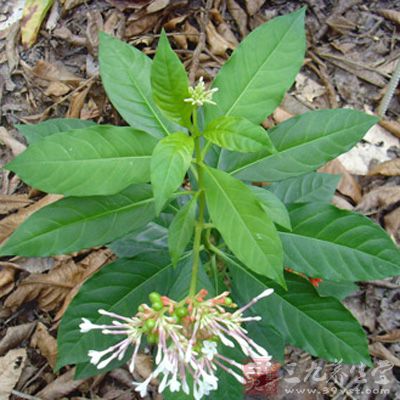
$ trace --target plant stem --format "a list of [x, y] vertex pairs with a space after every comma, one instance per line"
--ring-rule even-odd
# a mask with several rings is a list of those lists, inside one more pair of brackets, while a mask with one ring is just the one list
[[200, 133], [197, 126], [197, 111], [196, 108], [193, 112], [193, 117], [195, 149], [195, 153], [198, 184], [198, 190], [199, 194], [198, 198], [199, 206], [199, 214], [195, 229], [193, 249], [193, 260], [191, 281], [190, 285], [189, 294], [190, 298], [196, 294], [198, 275], [200, 260], [200, 254], [201, 238], [204, 227], [205, 196], [204, 192], [203, 173], [201, 165], [203, 160], [202, 157], [200, 137]]

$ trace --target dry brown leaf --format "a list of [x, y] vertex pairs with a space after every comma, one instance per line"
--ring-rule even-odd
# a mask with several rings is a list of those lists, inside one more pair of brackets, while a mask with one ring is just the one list
[[15, 281], [16, 269], [8, 266], [4, 266], [0, 265], [0, 298], [1, 298], [8, 294], [13, 290], [15, 283]]
[[378, 10], [378, 13], [387, 19], [391, 20], [391, 21], [396, 23], [396, 24], [400, 25], [400, 11], [387, 9], [380, 9], [382, 10]]
[[274, 119], [276, 123], [280, 123], [284, 121], [293, 117], [293, 114], [290, 113], [284, 109], [280, 107], [278, 107], [273, 113], [273, 119]]
[[318, 170], [318, 172], [327, 173], [333, 174], [342, 176], [337, 187], [337, 190], [344, 195], [350, 198], [357, 204], [359, 203], [362, 197], [361, 190], [360, 186], [354, 178], [346, 169], [338, 159], [336, 159], [329, 162], [324, 166]]
[[67, 295], [62, 306], [55, 316], [54, 320], [57, 321], [63, 316], [70, 303], [79, 290], [84, 281], [101, 267], [111, 261], [113, 257], [113, 253], [107, 249], [102, 249], [91, 253], [80, 262], [79, 264], [85, 267], [85, 271], [81, 281], [76, 284], [75, 286]]
[[25, 364], [27, 354], [25, 349], [16, 349], [10, 351], [4, 356], [0, 358], [0, 398], [5, 400], [9, 398], [11, 392], [18, 381]]
[[[63, 64], [59, 62], [55, 63], [49, 63], [43, 60], [39, 60], [35, 65], [30, 71], [33, 75], [40, 79], [47, 81], [59, 81], [77, 84], [81, 81], [81, 78], [77, 76], [68, 70]], [[26, 68], [26, 63], [23, 67]]]
[[8, 351], [18, 346], [23, 341], [27, 339], [31, 335], [36, 324], [35, 322], [30, 322], [32, 323], [28, 323], [10, 327], [7, 330], [5, 336], [1, 339], [0, 344], [0, 356], [4, 354]]
[[389, 234], [396, 239], [399, 244], [400, 244], [400, 206], [393, 211], [384, 216], [384, 225]]
[[399, 176], [400, 174], [400, 159], [396, 157], [396, 159], [388, 161], [381, 163], [370, 169], [368, 175], [374, 176], [374, 175], [395, 176]]
[[187, 48], [188, 50], [188, 44], [186, 36], [183, 34], [173, 34], [172, 36], [174, 40], [178, 46], [178, 47], [186, 50]]
[[199, 36], [200, 34], [198, 30], [192, 25], [187, 21], [185, 21], [184, 30], [184, 34], [185, 32], [188, 41], [192, 43], [197, 44], [199, 40]]
[[217, 27], [218, 32], [227, 42], [231, 44], [232, 48], [235, 48], [239, 43], [234, 34], [227, 23], [223, 22], [221, 22]]
[[252, 16], [256, 14], [264, 4], [265, 2], [265, 0], [245, 0], [247, 10], [249, 15]]
[[35, 42], [41, 25], [44, 19], [54, 0], [43, 0], [39, 1], [35, 0], [27, 0], [24, 5], [23, 16], [21, 22], [21, 40], [24, 47], [27, 48], [31, 47]]
[[6, 214], [12, 211], [14, 211], [27, 206], [33, 202], [29, 199], [27, 195], [21, 194], [23, 195], [0, 195], [0, 214]]
[[99, 32], [103, 30], [104, 24], [103, 20], [102, 15], [99, 10], [95, 10], [87, 13], [87, 22], [86, 33], [88, 48], [91, 54], [97, 55], [97, 50], [99, 42]]
[[51, 82], [44, 92], [45, 96], [54, 96], [59, 97], [64, 95], [71, 91], [71, 87], [68, 85], [64, 83], [56, 81], [52, 82]]
[[12, 151], [13, 155], [17, 156], [17, 155], [21, 153], [26, 149], [25, 145], [21, 143], [13, 137], [10, 134], [4, 127], [0, 127], [0, 143], [2, 143], [8, 147]]
[[357, 205], [357, 210], [366, 213], [374, 213], [385, 209], [392, 204], [396, 203], [400, 201], [400, 186], [383, 186], [372, 190], [363, 196], [362, 201]]
[[38, 393], [35, 396], [39, 398], [45, 400], [58, 400], [64, 397], [64, 396], [77, 389], [85, 380], [74, 380], [75, 368], [74, 368], [61, 375]]
[[170, 2], [170, 0], [154, 0], [147, 6], [146, 11], [149, 14], [157, 12], [162, 10], [168, 6]]
[[225, 54], [227, 49], [232, 49], [235, 47], [230, 43], [223, 37], [219, 34], [214, 26], [211, 22], [209, 22], [206, 28], [207, 38], [207, 40], [210, 46], [210, 50], [214, 55], [221, 56]]
[[0, 242], [4, 241], [24, 220], [36, 211], [43, 207], [52, 203], [64, 197], [60, 195], [55, 195], [51, 194], [53, 195], [48, 195], [39, 200], [28, 207], [19, 210], [17, 213], [9, 215], [8, 217], [4, 218], [0, 221]]
[[400, 329], [395, 329], [383, 335], [376, 335], [372, 337], [372, 340], [379, 342], [386, 343], [395, 343], [400, 342]]
[[87, 0], [61, 0], [61, 1], [63, 5], [63, 9], [66, 11], [70, 10], [75, 7], [85, 2]]
[[187, 16], [188, 15], [182, 15], [169, 19], [164, 25], [164, 29], [167, 31], [173, 31], [177, 29], [177, 25], [181, 24], [182, 22], [186, 20]]
[[159, 21], [160, 17], [158, 14], [149, 14], [137, 20], [131, 21], [127, 24], [125, 32], [125, 37], [128, 38], [139, 35], [145, 32], [150, 32], [153, 28]]
[[368, 346], [369, 347], [369, 351], [371, 355], [390, 362], [394, 365], [398, 367], [400, 367], [400, 359], [398, 358], [387, 349], [382, 343], [376, 342]]
[[87, 87], [82, 90], [78, 92], [74, 93], [71, 99], [68, 111], [66, 117], [69, 118], [80, 118], [80, 114], [85, 102], [87, 96], [92, 85], [93, 84], [89, 84]]
[[50, 366], [53, 368], [55, 367], [57, 354], [57, 340], [48, 332], [47, 328], [43, 323], [39, 322], [33, 335], [31, 339], [30, 345], [34, 348], [39, 349], [40, 354], [46, 358]]
[[243, 37], [244, 37], [248, 34], [247, 23], [247, 15], [243, 9], [238, 5], [235, 0], [227, 0], [227, 5], [229, 12], [232, 16], [236, 23], [242, 36]]
[[67, 262], [62, 263], [46, 274], [33, 274], [21, 281], [16, 289], [5, 301], [4, 305], [9, 308], [14, 309], [29, 301], [36, 300], [42, 310], [47, 311], [54, 310], [65, 298], [71, 289], [81, 280], [84, 273], [84, 268], [76, 264], [72, 259]]

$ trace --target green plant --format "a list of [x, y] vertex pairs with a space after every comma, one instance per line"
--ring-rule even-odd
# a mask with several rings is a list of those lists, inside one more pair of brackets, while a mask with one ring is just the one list
[[[104, 87], [111, 102], [131, 127], [101, 126], [78, 120], [53, 120], [34, 126], [19, 126], [30, 143], [29, 148], [7, 166], [29, 184], [44, 191], [63, 194], [65, 198], [38, 211], [20, 226], [1, 249], [1, 255], [44, 256], [72, 252], [93, 246], [109, 245], [120, 258], [85, 281], [64, 316], [58, 334], [59, 351], [57, 367], [76, 363], [78, 378], [87, 377], [108, 370], [135, 359], [129, 344], [135, 344], [135, 355], [141, 343], [156, 344], [159, 353], [167, 329], [180, 333], [189, 350], [205, 363], [219, 358], [242, 361], [243, 356], [218, 329], [209, 337], [197, 340], [195, 323], [199, 313], [217, 318], [236, 340], [244, 324], [249, 334], [262, 348], [246, 337], [240, 348], [249, 356], [269, 357], [263, 347], [278, 360], [283, 360], [284, 346], [289, 343], [322, 358], [349, 363], [370, 363], [365, 332], [340, 301], [355, 281], [385, 278], [399, 273], [400, 256], [396, 247], [381, 228], [363, 216], [329, 205], [339, 178], [312, 171], [349, 149], [361, 139], [378, 118], [348, 109], [316, 111], [292, 118], [267, 132], [259, 124], [278, 106], [302, 65], [305, 50], [304, 9], [292, 14], [277, 18], [253, 31], [240, 45], [221, 69], [208, 91], [202, 80], [191, 89], [183, 66], [162, 33], [154, 60], [132, 47], [103, 33], [100, 38], [100, 71]], [[209, 373], [199, 386], [195, 379], [193, 396], [198, 399], [212, 391], [212, 399], [241, 399], [240, 378], [219, 367], [216, 377]], [[172, 390], [184, 389], [183, 381], [177, 382], [158, 356], [155, 373], [164, 372], [161, 388], [168, 399]], [[177, 351], [173, 358], [190, 370], [185, 357]], [[268, 187], [252, 186], [253, 181], [270, 182]], [[123, 342], [108, 332], [129, 335]], [[121, 322], [106, 325], [110, 315]], [[139, 384], [137, 389], [144, 395], [147, 385]], [[114, 346], [114, 352], [97, 352], [110, 346]], [[312, 285], [320, 279], [324, 281], [318, 289]], [[181, 187], [186, 175], [188, 184]], [[103, 361], [107, 353], [112, 359]]]

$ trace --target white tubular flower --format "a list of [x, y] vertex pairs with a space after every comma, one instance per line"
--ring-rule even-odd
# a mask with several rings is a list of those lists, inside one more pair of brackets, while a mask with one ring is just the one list
[[[172, 392], [182, 391], [196, 400], [200, 400], [218, 388], [217, 370], [222, 369], [237, 379], [241, 383], [245, 383], [242, 365], [218, 352], [221, 346], [233, 347], [237, 344], [244, 354], [254, 359], [261, 358], [268, 364], [271, 358], [266, 350], [249, 338], [243, 324], [247, 322], [261, 320], [258, 316], [244, 317], [243, 312], [263, 298], [273, 293], [273, 289], [268, 289], [234, 312], [230, 312], [228, 308], [238, 308], [228, 296], [230, 292], [225, 292], [216, 297], [205, 300], [207, 293], [203, 288], [196, 296], [186, 298], [178, 302], [156, 293], [149, 295], [152, 306], [142, 304], [134, 317], [129, 318], [100, 309], [99, 314], [116, 319], [109, 325], [97, 325], [83, 317], [79, 328], [83, 333], [98, 329], [104, 334], [122, 335], [126, 337], [116, 344], [102, 351], [90, 350], [88, 354], [91, 363], [102, 369], [115, 359], [122, 360], [130, 345], [134, 348], [129, 365], [129, 371], [134, 372], [136, 358], [141, 344], [146, 336], [147, 343], [156, 345], [155, 354], [155, 370], [142, 382], [133, 382], [136, 391], [143, 397], [147, 396], [148, 386], [153, 380], [160, 377], [159, 394], [168, 388]], [[192, 388], [188, 384], [187, 373], [192, 381]]]
[[207, 90], [202, 76], [199, 80], [195, 87], [189, 87], [188, 89], [191, 97], [184, 99], [185, 102], [188, 102], [195, 106], [200, 107], [207, 103], [215, 105], [216, 104], [212, 99], [213, 94], [218, 91], [218, 88], [214, 88]]

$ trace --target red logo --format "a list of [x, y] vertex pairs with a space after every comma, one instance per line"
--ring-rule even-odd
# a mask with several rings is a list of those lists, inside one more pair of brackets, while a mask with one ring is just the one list
[[278, 391], [279, 373], [280, 367], [279, 363], [271, 363], [268, 359], [258, 358], [246, 364], [244, 364], [243, 369], [245, 380], [245, 393], [248, 395], [260, 395], [264, 396], [271, 395], [276, 395]]

